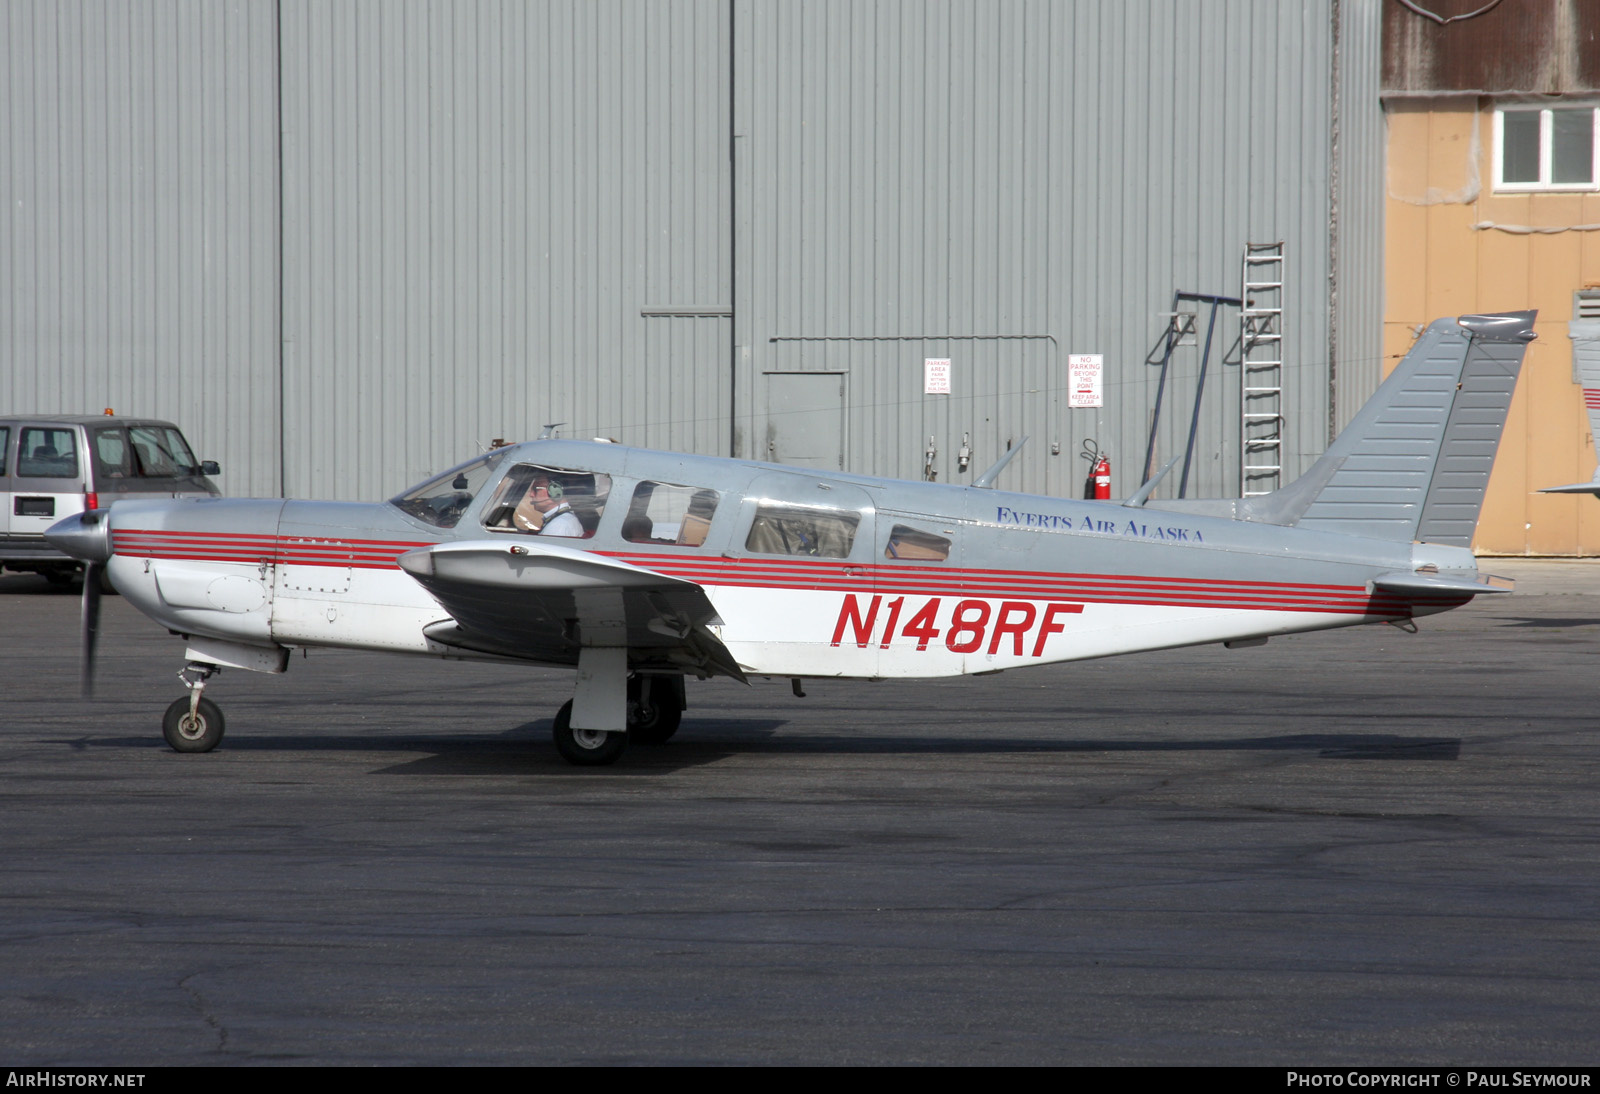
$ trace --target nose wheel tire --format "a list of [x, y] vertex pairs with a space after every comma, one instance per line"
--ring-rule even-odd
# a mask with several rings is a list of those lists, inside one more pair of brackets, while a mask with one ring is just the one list
[[190, 700], [187, 695], [175, 701], [168, 707], [163, 720], [163, 735], [170, 747], [181, 753], [203, 753], [214, 749], [222, 738], [224, 731], [224, 719], [218, 706], [208, 698], [200, 698], [194, 714], [190, 714]]
[[573, 729], [571, 725], [572, 701], [567, 701], [558, 711], [554, 719], [553, 736], [558, 752], [570, 763], [580, 766], [600, 766], [615, 763], [626, 750], [628, 743], [627, 733], [584, 729]]

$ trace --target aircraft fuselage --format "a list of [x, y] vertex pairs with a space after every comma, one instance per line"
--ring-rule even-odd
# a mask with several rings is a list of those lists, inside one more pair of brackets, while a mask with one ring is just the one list
[[[263, 648], [333, 646], [449, 656], [471, 653], [425, 634], [452, 616], [397, 560], [408, 551], [460, 541], [562, 545], [702, 587], [718, 618], [707, 626], [748, 676], [941, 677], [1210, 642], [1242, 640], [1428, 614], [1466, 602], [1467, 595], [1407, 596], [1373, 587], [1376, 574], [1428, 565], [1471, 568], [1465, 549], [1384, 541], [1199, 515], [956, 486], [823, 474], [768, 464], [666, 454], [602, 444], [546, 440], [499, 450], [494, 469], [449, 528], [437, 527], [395, 505], [224, 499], [120, 504], [110, 512], [111, 579], [133, 604], [176, 633]], [[489, 511], [500, 479], [530, 465], [605, 478], [608, 499], [584, 537], [559, 540], [492, 526]], [[693, 545], [623, 531], [641, 484], [715, 494], [719, 500], [702, 539]], [[844, 514], [852, 524], [849, 545], [775, 549], [758, 535], [763, 503], [799, 513]], [[576, 664], [581, 642], [571, 633], [514, 654], [545, 663]]]

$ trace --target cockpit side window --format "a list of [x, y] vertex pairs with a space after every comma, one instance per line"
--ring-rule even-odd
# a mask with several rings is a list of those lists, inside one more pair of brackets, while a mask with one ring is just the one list
[[759, 506], [746, 541], [746, 548], [757, 554], [800, 555], [841, 559], [849, 556], [861, 514], [853, 511], [782, 505], [763, 502]]
[[504, 458], [504, 453], [491, 453], [445, 472], [392, 499], [391, 503], [410, 515], [436, 527], [454, 528], [477, 495], [487, 483]]
[[629, 542], [700, 547], [704, 544], [720, 495], [714, 490], [644, 480], [636, 488], [622, 526], [622, 537]]
[[947, 561], [951, 547], [951, 540], [943, 536], [897, 523], [891, 530], [884, 553], [885, 558], [893, 560], [924, 561]]
[[509, 471], [484, 511], [484, 524], [490, 531], [509, 531], [563, 538], [587, 538], [593, 535], [603, 513], [611, 488], [610, 476], [602, 473], [521, 463]]

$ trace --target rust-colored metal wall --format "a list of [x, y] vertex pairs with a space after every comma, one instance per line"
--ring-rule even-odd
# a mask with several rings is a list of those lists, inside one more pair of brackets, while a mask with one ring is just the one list
[[[1382, 85], [1385, 94], [1426, 95], [1470, 92], [1489, 93], [1573, 94], [1600, 89], [1600, 5], [1591, 0], [1505, 0], [1485, 13], [1440, 24], [1394, 0], [1386, 0], [1383, 11]], [[1485, 7], [1486, 0], [1426, 0], [1416, 6], [1445, 18], [1466, 16]]]

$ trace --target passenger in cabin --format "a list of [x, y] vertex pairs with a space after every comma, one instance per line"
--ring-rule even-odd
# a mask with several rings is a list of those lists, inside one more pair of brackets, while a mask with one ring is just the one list
[[561, 481], [541, 473], [535, 477], [513, 515], [513, 523], [518, 530], [543, 535], [574, 538], [582, 538], [585, 534], [584, 527], [565, 497], [565, 488]]
[[629, 542], [698, 547], [704, 544], [720, 496], [713, 490], [642, 480], [635, 489], [627, 515], [622, 524], [622, 538]]
[[717, 505], [718, 495], [714, 490], [702, 489], [695, 492], [689, 503], [687, 512], [682, 523], [678, 539], [679, 544], [698, 547], [703, 544], [709, 531], [709, 526]]

